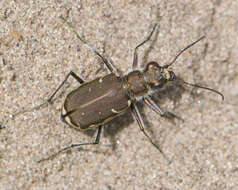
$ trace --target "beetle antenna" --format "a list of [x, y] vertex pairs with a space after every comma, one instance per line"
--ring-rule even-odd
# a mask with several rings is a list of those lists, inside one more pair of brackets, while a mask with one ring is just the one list
[[221, 96], [222, 100], [223, 102], [224, 100], [224, 96], [221, 92], [217, 91], [217, 90], [202, 86], [199, 85], [186, 82], [180, 79], [181, 82], [187, 85], [199, 88], [211, 91]]
[[166, 68], [167, 68], [173, 64], [182, 53], [186, 51], [186, 50], [200, 41], [205, 38], [205, 35], [201, 37], [197, 40], [193, 42], [180, 51], [170, 63], [164, 66]]

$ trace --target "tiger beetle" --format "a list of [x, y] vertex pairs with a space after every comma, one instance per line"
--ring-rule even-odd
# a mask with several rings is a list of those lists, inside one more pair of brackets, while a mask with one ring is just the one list
[[149, 96], [154, 89], [163, 87], [168, 81], [180, 80], [183, 84], [205, 89], [219, 94], [222, 98], [224, 100], [223, 94], [213, 89], [194, 84], [189, 83], [177, 78], [174, 72], [169, 69], [169, 68], [183, 52], [206, 37], [204, 36], [193, 42], [179, 52], [172, 61], [168, 64], [161, 66], [156, 62], [152, 61], [147, 64], [144, 70], [137, 69], [138, 65], [138, 48], [140, 47], [150, 40], [158, 24], [155, 24], [151, 32], [147, 38], [134, 49], [134, 56], [132, 65], [133, 71], [132, 71], [126, 75], [122, 76], [110, 61], [109, 61], [84, 40], [79, 35], [67, 20], [62, 17], [60, 17], [69, 27], [79, 40], [98, 56], [100, 57], [108, 70], [109, 70], [110, 74], [96, 79], [90, 82], [86, 82], [72, 71], [68, 73], [63, 81], [47, 101], [40, 105], [29, 110], [22, 111], [17, 113], [13, 116], [40, 108], [45, 105], [52, 102], [53, 98], [69, 78], [71, 76], [78, 82], [81, 84], [78, 88], [70, 92], [67, 96], [63, 105], [61, 116], [61, 120], [70, 126], [79, 130], [86, 130], [98, 127], [94, 142], [85, 142], [71, 145], [60, 150], [56, 153], [46, 158], [39, 160], [39, 162], [53, 158], [61, 152], [68, 150], [72, 148], [87, 145], [94, 145], [99, 143], [103, 125], [122, 114], [127, 110], [130, 109], [132, 116], [136, 120], [141, 131], [155, 148], [168, 160], [167, 158], [159, 146], [151, 138], [145, 130], [145, 126], [140, 113], [136, 104], [137, 101], [141, 100], [154, 111], [164, 117], [166, 114]]

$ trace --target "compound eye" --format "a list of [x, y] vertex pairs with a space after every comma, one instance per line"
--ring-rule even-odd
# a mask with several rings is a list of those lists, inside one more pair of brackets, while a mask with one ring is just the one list
[[147, 72], [149, 70], [156, 70], [161, 67], [159, 65], [157, 62], [151, 61], [153, 62], [149, 62], [146, 67]]

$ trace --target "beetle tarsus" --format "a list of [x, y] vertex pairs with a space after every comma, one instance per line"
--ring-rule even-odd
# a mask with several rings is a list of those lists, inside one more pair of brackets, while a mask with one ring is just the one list
[[94, 142], [86, 142], [75, 144], [71, 144], [71, 145], [60, 150], [54, 154], [53, 154], [48, 157], [41, 159], [37, 161], [39, 163], [45, 161], [50, 160], [54, 158], [61, 153], [69, 150], [73, 148], [80, 147], [86, 145], [94, 145], [99, 144], [100, 140], [101, 130], [102, 132], [102, 126], [99, 126], [96, 134], [96, 138], [95, 138]]

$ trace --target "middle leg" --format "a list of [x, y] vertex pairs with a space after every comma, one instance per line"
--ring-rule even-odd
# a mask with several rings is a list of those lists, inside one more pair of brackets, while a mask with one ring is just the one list
[[162, 150], [159, 145], [156, 144], [151, 138], [145, 130], [145, 126], [141, 116], [137, 107], [135, 103], [132, 103], [131, 108], [131, 112], [134, 118], [137, 122], [139, 126], [139, 127], [142, 132], [147, 138], [154, 147], [162, 154], [166, 161], [168, 161], [169, 164], [170, 162], [169, 160]]

